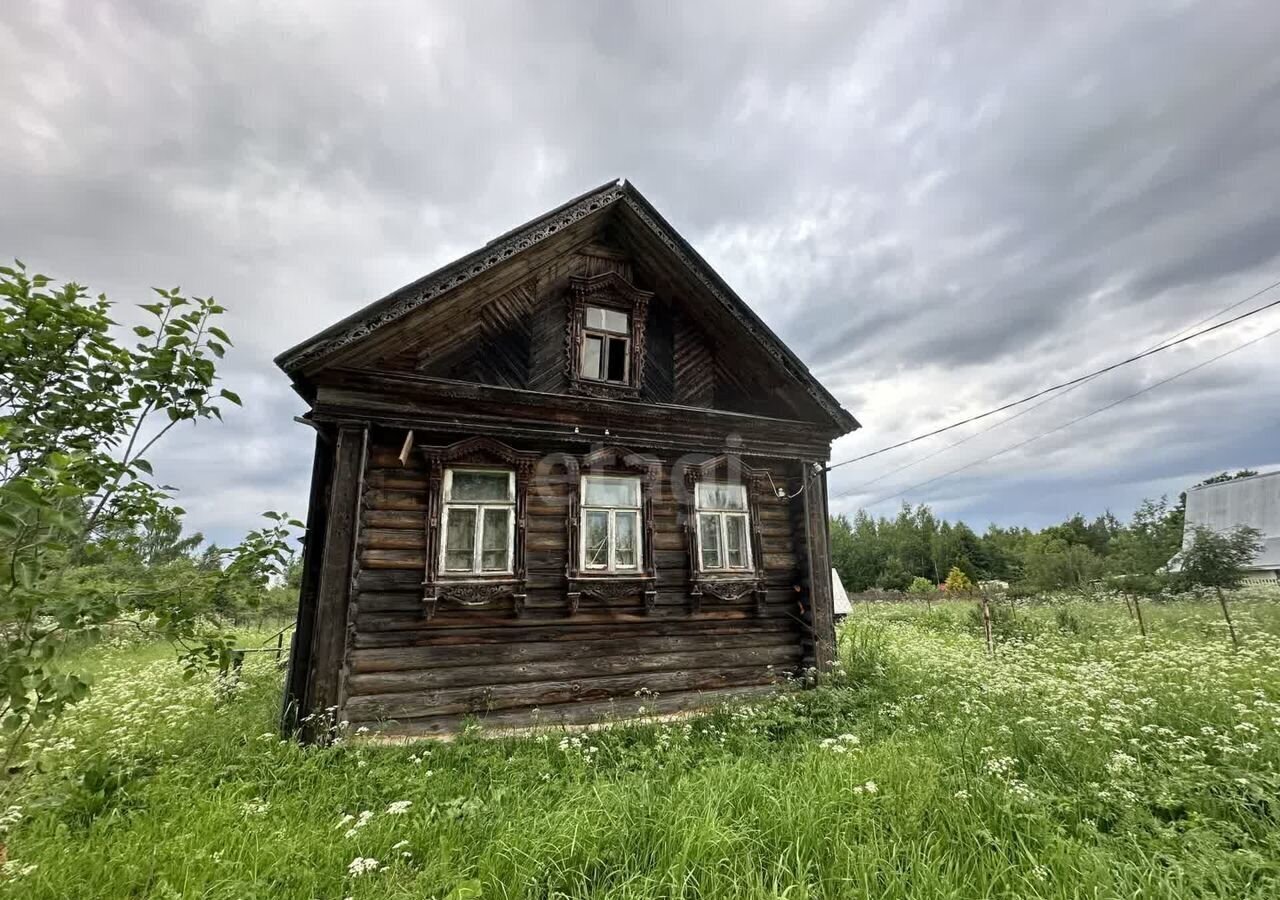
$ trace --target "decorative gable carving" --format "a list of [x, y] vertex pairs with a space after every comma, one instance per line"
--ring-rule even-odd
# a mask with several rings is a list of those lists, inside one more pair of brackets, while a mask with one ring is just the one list
[[[571, 392], [588, 396], [616, 399], [638, 399], [642, 391], [646, 354], [645, 340], [648, 304], [653, 296], [651, 292], [640, 290], [615, 271], [587, 277], [575, 276], [570, 278], [565, 354], [566, 376]], [[581, 369], [586, 327], [586, 309], [589, 305], [626, 313], [630, 323], [630, 344], [626, 384], [609, 382], [585, 376]]]

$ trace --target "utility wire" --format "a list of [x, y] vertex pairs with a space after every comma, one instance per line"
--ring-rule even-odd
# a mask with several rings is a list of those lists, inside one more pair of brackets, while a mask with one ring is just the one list
[[[852, 464], [951, 430], [1018, 406], [1059, 390], [1076, 385], [1194, 339], [1280, 305], [1280, 298], [1229, 319], [1162, 344], [1102, 368], [1041, 390], [1022, 398], [928, 432], [825, 467], [828, 472], [846, 465]], [[1280, 286], [1280, 281], [1277, 281], [1232, 306], [1237, 306]]]
[[[1061, 425], [974, 461], [924, 481], [881, 497], [865, 505], [870, 507], [929, 485], [1023, 447], [1037, 440], [1054, 434], [1082, 421], [1142, 395], [1279, 333], [1279, 327], [1188, 368], [1119, 399], [1075, 418]], [[852, 491], [838, 493], [835, 498], [845, 496]]]
[[[971, 441], [1007, 424], [1077, 390], [1096, 379], [1101, 375], [1096, 373], [1084, 380], [1058, 393], [1052, 394], [1039, 402], [966, 437], [946, 445], [922, 457], [889, 470], [876, 477], [836, 496], [845, 496], [851, 493], [857, 493], [893, 475], [911, 468], [936, 457], [941, 454]], [[1231, 304], [1160, 340], [1144, 349], [1145, 353], [1177, 339], [1188, 332], [1235, 309], [1270, 289], [1266, 288]]]

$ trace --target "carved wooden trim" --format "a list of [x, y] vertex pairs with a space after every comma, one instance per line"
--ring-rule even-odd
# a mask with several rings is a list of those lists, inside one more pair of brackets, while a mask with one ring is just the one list
[[621, 446], [607, 444], [583, 456], [579, 470], [581, 476], [616, 474], [638, 476], [641, 488], [640, 525], [643, 533], [639, 571], [610, 574], [585, 574], [580, 568], [579, 532], [581, 513], [581, 497], [577, 485], [571, 490], [567, 528], [569, 554], [566, 569], [566, 604], [570, 614], [578, 612], [582, 594], [608, 601], [634, 596], [642, 598], [644, 610], [650, 613], [656, 606], [656, 560], [653, 491], [661, 476], [661, 463], [657, 459]]
[[[683, 508], [685, 519], [690, 608], [695, 614], [701, 610], [703, 597], [708, 596], [724, 602], [734, 602], [754, 593], [757, 614], [764, 614], [767, 595], [763, 557], [763, 546], [758, 497], [769, 482], [768, 469], [750, 467], [734, 454], [721, 454], [698, 463], [686, 464], [682, 472], [685, 489]], [[743, 484], [746, 488], [752, 559], [752, 571], [738, 574], [706, 573], [701, 570], [698, 546], [696, 492], [698, 481], [716, 479]]]
[[[570, 293], [567, 309], [565, 372], [572, 393], [607, 399], [634, 399], [640, 396], [644, 376], [647, 309], [653, 294], [637, 288], [615, 271], [588, 277], [576, 276], [570, 277]], [[630, 365], [627, 384], [620, 385], [582, 377], [579, 370], [585, 329], [585, 309], [587, 305], [607, 307], [628, 313], [630, 324]]]
[[621, 182], [612, 182], [590, 194], [449, 265], [397, 292], [384, 308], [374, 310], [341, 328], [334, 328], [280, 356], [276, 362], [287, 371], [292, 372], [320, 358], [331, 354], [360, 340], [388, 323], [401, 319], [421, 306], [475, 278], [516, 255], [550, 238], [582, 219], [608, 207], [624, 196], [626, 189]]
[[[442, 602], [462, 608], [484, 606], [504, 597], [511, 597], [513, 612], [518, 616], [523, 613], [526, 597], [527, 495], [538, 453], [518, 450], [493, 438], [481, 435], [471, 437], [447, 446], [428, 446], [419, 448], [428, 460], [427, 510], [425, 515], [426, 557], [424, 565], [422, 600], [425, 618], [432, 619]], [[515, 496], [512, 575], [486, 578], [469, 573], [459, 578], [447, 578], [439, 569], [440, 542], [444, 539], [440, 532], [443, 504], [443, 474], [445, 467], [496, 465], [513, 469], [515, 473]]]
[[527, 596], [523, 588], [523, 581], [508, 579], [501, 582], [443, 582], [436, 584], [433, 595], [424, 597], [424, 614], [426, 619], [432, 620], [441, 604], [462, 609], [486, 608], [509, 598], [513, 612], [517, 617], [523, 613]]

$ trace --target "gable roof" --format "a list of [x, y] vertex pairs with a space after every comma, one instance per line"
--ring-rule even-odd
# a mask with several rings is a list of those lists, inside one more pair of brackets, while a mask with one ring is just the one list
[[301, 371], [374, 333], [584, 219], [620, 204], [625, 205], [695, 280], [705, 289], [817, 404], [844, 433], [861, 427], [857, 421], [810, 372], [806, 366], [627, 180], [621, 179], [606, 183], [502, 235], [474, 251], [368, 305], [277, 356], [274, 362], [295, 380]]

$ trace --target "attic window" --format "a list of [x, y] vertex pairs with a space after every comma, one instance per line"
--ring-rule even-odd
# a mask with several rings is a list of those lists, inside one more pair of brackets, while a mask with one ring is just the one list
[[595, 306], [585, 306], [580, 377], [624, 385], [628, 383], [631, 327], [629, 314], [621, 311]]

